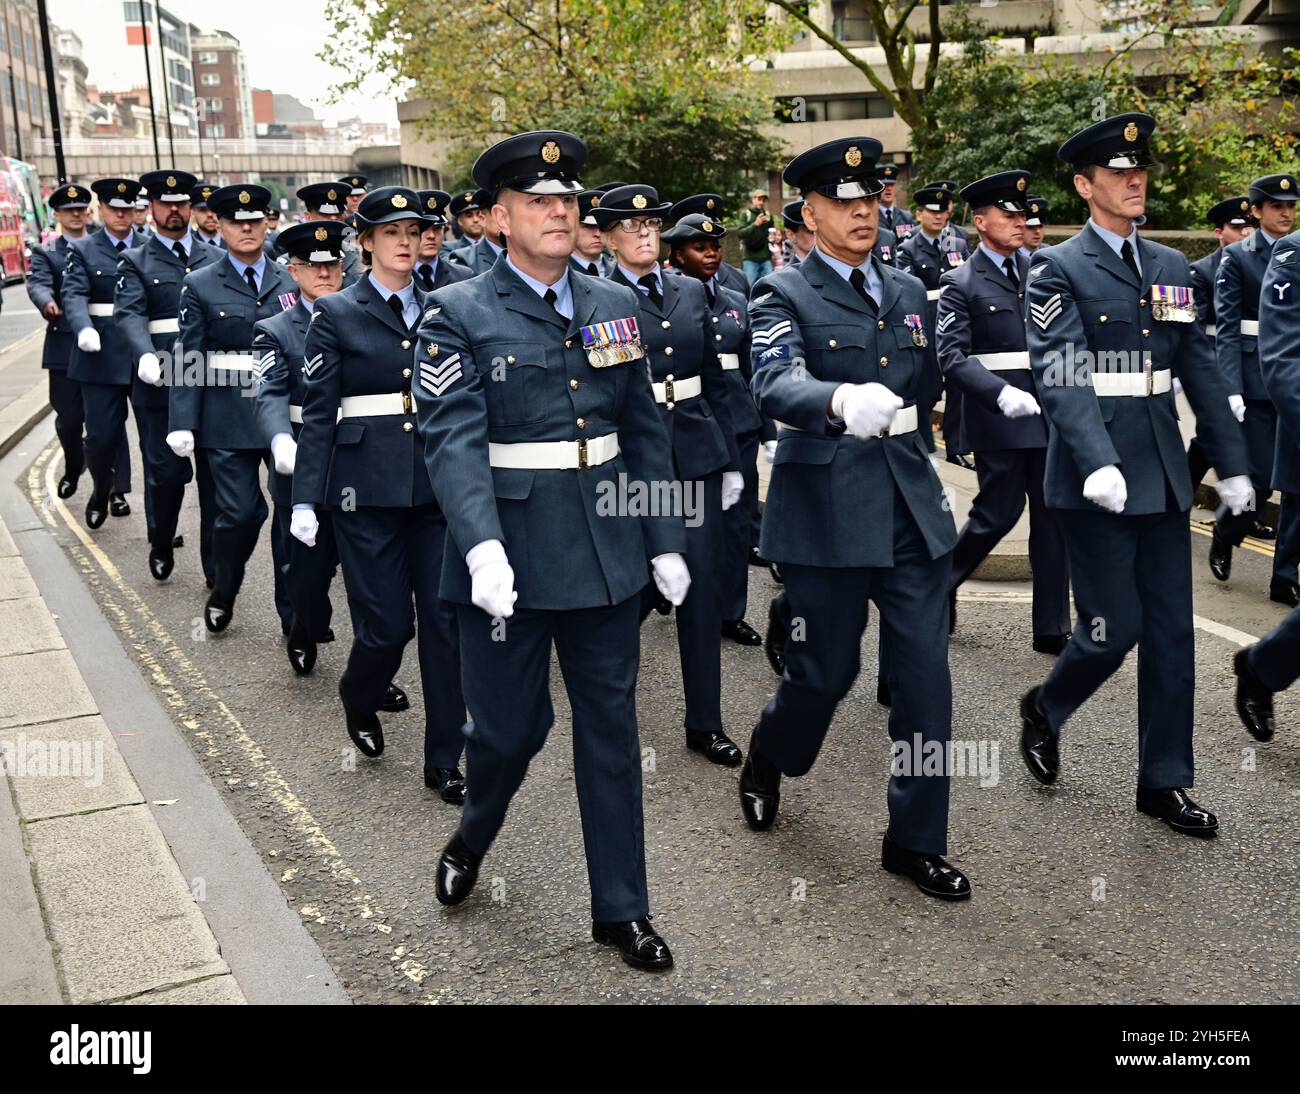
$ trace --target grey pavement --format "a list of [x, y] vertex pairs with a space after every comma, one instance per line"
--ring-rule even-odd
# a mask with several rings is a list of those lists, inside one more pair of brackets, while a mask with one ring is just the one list
[[[170, 744], [187, 748], [354, 1001], [877, 1001], [1112, 1002], [1297, 1001], [1300, 997], [1300, 918], [1292, 886], [1278, 884], [1293, 871], [1300, 751], [1286, 728], [1270, 746], [1255, 746], [1232, 716], [1231, 652], [1286, 614], [1266, 599], [1268, 558], [1243, 550], [1228, 586], [1205, 574], [1205, 536], [1193, 536], [1197, 615], [1197, 796], [1219, 814], [1224, 830], [1213, 842], [1189, 841], [1134, 811], [1136, 680], [1134, 657], [1065, 729], [1062, 783], [1048, 791], [1029, 780], [1018, 757], [1017, 699], [1052, 663], [1029, 649], [1029, 605], [1024, 582], [973, 582], [964, 588], [951, 652], [956, 736], [984, 757], [983, 773], [953, 779], [950, 855], [972, 878], [976, 895], [967, 905], [939, 905], [878, 867], [889, 756], [885, 712], [874, 704], [875, 623], [863, 642], [863, 676], [841, 709], [814, 771], [786, 784], [780, 821], [766, 834], [746, 830], [736, 800], [736, 772], [711, 766], [683, 748], [678, 657], [671, 619], [653, 616], [644, 627], [639, 703], [643, 747], [648, 868], [655, 921], [674, 949], [678, 968], [664, 977], [635, 974], [590, 940], [587, 891], [564, 692], [554, 673], [556, 723], [465, 906], [449, 914], [432, 897], [433, 867], [459, 816], [422, 786], [419, 676], [411, 649], [398, 679], [412, 694], [412, 712], [384, 718], [389, 750], [377, 763], [356, 756], [345, 735], [335, 689], [351, 638], [341, 583], [334, 589], [336, 643], [323, 647], [315, 676], [299, 680], [289, 669], [271, 599], [270, 551], [264, 534], [228, 633], [214, 639], [203, 630], [196, 502], [187, 496], [176, 573], [163, 585], [149, 578], [141, 518], [109, 521], [88, 546], [68, 526], [79, 519], [85, 490], [65, 508], [53, 506], [41, 517], [172, 721]], [[724, 648], [724, 723], [742, 746], [776, 683], [759, 649]], [[56, 471], [35, 433], [16, 481], [40, 511]], [[761, 626], [775, 586], [765, 570], [751, 569], [751, 622]], [[1278, 698], [1279, 723], [1300, 726], [1300, 695]], [[121, 739], [123, 756], [135, 763], [141, 742]]]

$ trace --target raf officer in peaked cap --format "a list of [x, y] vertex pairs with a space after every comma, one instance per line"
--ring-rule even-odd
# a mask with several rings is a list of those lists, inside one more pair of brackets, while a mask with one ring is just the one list
[[[1251, 205], [1248, 196], [1240, 195], [1220, 200], [1207, 211], [1206, 219], [1212, 225], [1219, 245], [1208, 254], [1191, 263], [1192, 286], [1195, 293], [1198, 319], [1208, 337], [1215, 340], [1217, 331], [1214, 303], [1215, 281], [1225, 248], [1251, 234], [1258, 224], [1250, 214]], [[1195, 435], [1188, 445], [1188, 464], [1193, 492], [1198, 489], [1209, 469], [1209, 460]], [[1256, 512], [1250, 534], [1258, 538], [1272, 538], [1275, 531], [1260, 524]]]
[[474, 189], [470, 189], [456, 193], [450, 198], [449, 211], [454, 230], [444, 244], [444, 249], [459, 251], [466, 249], [482, 238], [487, 211], [480, 202], [480, 192]]
[[413, 273], [415, 282], [422, 292], [428, 293], [447, 284], [467, 279], [473, 275], [462, 265], [442, 256], [444, 239], [448, 224], [448, 209], [451, 196], [442, 190], [430, 189], [417, 191], [424, 224], [419, 251]]
[[[484, 216], [482, 236], [467, 247], [463, 248], [453, 256], [468, 266], [474, 275], [486, 272], [493, 268], [499, 257], [506, 249], [506, 240], [500, 233], [495, 219], [489, 214]], [[491, 195], [480, 189], [475, 195], [473, 200], [481, 209], [490, 210], [493, 204]]]
[[350, 227], [354, 226], [356, 212], [367, 193], [367, 177], [362, 175], [349, 175], [340, 180], [347, 187], [346, 206], [344, 213], [344, 220]]
[[190, 205], [195, 177], [173, 169], [145, 173], [140, 180], [149, 191], [155, 231], [142, 246], [125, 251], [119, 264], [114, 307], [119, 327], [136, 365], [131, 394], [132, 405], [140, 430], [149, 526], [149, 569], [155, 580], [164, 580], [172, 573], [174, 539], [185, 490], [193, 475], [189, 459], [180, 457], [168, 447], [169, 392], [164, 383], [164, 361], [170, 362], [179, 330], [179, 312], [182, 283], [187, 274], [221, 258], [219, 251], [196, 240], [190, 229]]
[[319, 520], [315, 545], [310, 547], [291, 537], [293, 480], [306, 386], [304, 345], [307, 329], [318, 300], [342, 288], [345, 225], [340, 222], [315, 222], [292, 225], [281, 233], [281, 249], [288, 259], [286, 267], [298, 290], [295, 306], [255, 323], [254, 349], [258, 357], [254, 410], [263, 438], [272, 453], [274, 471], [269, 482], [282, 541], [287, 544], [284, 583], [293, 614], [285, 648], [292, 668], [297, 675], [309, 675], [315, 666], [318, 643], [333, 641], [329, 589], [339, 562], [332, 526], [327, 515]]
[[879, 227], [889, 231], [898, 239], [905, 239], [915, 227], [915, 220], [908, 210], [896, 204], [896, 197], [899, 172], [896, 164], [887, 163], [878, 165], [877, 171], [882, 188], [878, 201], [879, 209]]
[[739, 784], [742, 810], [751, 828], [768, 829], [776, 820], [782, 778], [810, 771], [836, 710], [858, 675], [862, 635], [874, 600], [890, 647], [894, 697], [889, 726], [895, 757], [888, 793], [890, 821], [882, 846], [882, 867], [910, 878], [925, 894], [946, 899], [966, 899], [972, 890], [964, 875], [946, 861], [949, 779], [923, 768], [913, 742], [946, 749], [951, 727], [951, 686], [947, 660], [948, 586], [956, 529], [922, 433], [928, 396], [926, 302], [922, 284], [873, 257], [881, 184], [874, 170], [882, 145], [868, 136], [823, 143], [792, 160], [783, 180], [805, 196], [804, 221], [817, 235], [817, 246], [799, 266], [759, 281], [751, 301], [753, 385], [760, 410], [782, 424], [763, 521], [762, 555], [780, 564], [791, 618], [805, 622], [804, 638], [786, 645], [784, 675], [754, 732]]
[[1144, 215], [1153, 117], [1129, 112], [1095, 124], [1067, 139], [1057, 154], [1074, 169], [1074, 187], [1090, 209], [1089, 221], [1078, 235], [1034, 257], [1028, 277], [1028, 345], [1039, 398], [1050, 427], [1044, 496], [1063, 524], [1079, 616], [1072, 637], [1045, 681], [1021, 699], [1022, 754], [1032, 775], [1046, 785], [1057, 781], [1060, 733], [1065, 722], [1120, 666], [1131, 649], [1139, 646], [1137, 809], [1187, 834], [1208, 835], [1218, 830], [1215, 816], [1187, 795], [1193, 783], [1193, 698], [1195, 678], [1188, 512], [1193, 497], [1174, 405], [1171, 367], [1175, 362], [1207, 448], [1216, 458], [1222, 498], [1237, 512], [1254, 504], [1244, 447], [1229, 410], [1226, 387], [1197, 318], [1188, 261], [1179, 251], [1139, 238], [1137, 223]]
[[[131, 513], [125, 495], [129, 488], [129, 455], [125, 440], [125, 425], [136, 365], [118, 324], [113, 303], [118, 263], [125, 251], [146, 241], [133, 227], [135, 204], [141, 186], [137, 180], [108, 178], [95, 181], [91, 188], [98, 199], [102, 229], [70, 243], [62, 287], [62, 307], [77, 338], [68, 365], [68, 378], [81, 385], [86, 427], [85, 453], [94, 486], [84, 514], [88, 528], [99, 529], [110, 511], [117, 517]], [[137, 430], [143, 438], [144, 429], [137, 418]]]
[[[705, 193], [690, 196], [673, 204], [669, 210], [666, 219], [674, 225], [679, 224], [684, 217], [694, 214], [701, 215], [720, 225], [725, 215], [725, 211], [722, 198], [718, 194]], [[743, 271], [724, 261], [720, 261], [715, 276], [716, 283], [748, 299], [749, 287], [748, 282]]]
[[1025, 334], [1024, 297], [1029, 260], [1019, 254], [1030, 173], [1013, 170], [989, 176], [965, 187], [960, 196], [973, 209], [980, 242], [970, 261], [942, 275], [936, 326], [939, 362], [949, 389], [960, 389], [963, 399], [965, 445], [974, 452], [979, 488], [953, 554], [951, 627], [955, 625], [956, 591], [1019, 520], [1028, 496], [1030, 515], [1030, 561], [1033, 579], [1033, 649], [1058, 655], [1070, 632], [1069, 584], [1064, 541], [1055, 516], [1044, 508], [1043, 489], [1047, 431], [1034, 391]]
[[[1263, 380], [1257, 346], [1261, 328], [1259, 314], [1262, 281], [1274, 245], [1294, 228], [1300, 185], [1295, 175], [1277, 174], [1255, 179], [1249, 187], [1250, 212], [1259, 224], [1258, 230], [1223, 250], [1214, 284], [1215, 344], [1218, 364], [1229, 390], [1229, 402], [1245, 439], [1258, 507], [1271, 495], [1278, 413]], [[1297, 568], [1300, 558], [1300, 498], [1283, 491], [1280, 503], [1269, 598], [1293, 607], [1300, 602]], [[1209, 558], [1211, 573], [1222, 582], [1231, 575], [1232, 551], [1258, 523], [1254, 510], [1235, 514], [1223, 502], [1218, 509]]]
[[220, 233], [218, 216], [208, 203], [217, 188], [214, 184], [200, 181], [196, 183], [195, 187], [191, 193], [191, 230], [199, 241], [212, 246], [225, 247]]
[[603, 235], [594, 215], [594, 210], [600, 203], [604, 193], [596, 190], [587, 190], [578, 195], [579, 227], [574, 251], [571, 257], [571, 266], [574, 271], [591, 276], [608, 276], [613, 260], [605, 254]]
[[[304, 222], [336, 221], [344, 224], [349, 187], [339, 179], [306, 185], [298, 189], [295, 195], [304, 203], [305, 211]], [[343, 287], [347, 287], [359, 279], [362, 274], [359, 251], [347, 241], [348, 232], [344, 234]]]
[[[75, 333], [62, 305], [62, 285], [72, 242], [86, 238], [90, 212], [91, 189], [74, 182], [59, 187], [49, 195], [47, 202], [61, 233], [46, 245], [33, 245], [29, 273], [26, 284], [29, 297], [47, 324], [42, 356], [42, 368], [47, 370], [50, 402], [55, 414], [55, 430], [63, 450], [64, 470], [55, 492], [64, 500], [73, 496], [85, 466], [83, 431], [85, 420], [81, 386], [68, 376], [69, 361], [75, 344]], [[125, 428], [119, 434], [119, 453], [114, 459], [114, 493], [125, 495], [130, 488], [130, 460]]]
[[[1277, 440], [1272, 485], [1292, 498], [1300, 493], [1300, 275], [1300, 232], [1293, 232], [1275, 242], [1260, 291], [1258, 353], [1265, 386], [1278, 413]], [[1259, 642], [1236, 653], [1233, 661], [1237, 678], [1236, 709], [1246, 728], [1259, 741], [1268, 741], [1274, 734], [1273, 694], [1292, 686], [1300, 675], [1300, 607], [1294, 607], [1288, 616]]]
[[[723, 549], [724, 512], [739, 502], [744, 486], [730, 410], [729, 385], [718, 355], [705, 288], [692, 277], [664, 276], [659, 264], [661, 219], [669, 208], [649, 185], [630, 184], [608, 191], [594, 213], [616, 262], [611, 278], [637, 292], [641, 334], [655, 397], [670, 442], [682, 499], [692, 506], [687, 523], [687, 559], [699, 578], [677, 613], [676, 621], [685, 703], [684, 725], [687, 747], [717, 764], [736, 767], [743, 757], [724, 731], [721, 710], [721, 656], [719, 637], [724, 614], [717, 581]], [[666, 613], [671, 609], [647, 587], [642, 606], [643, 619], [654, 607]]]
[[533, 756], [543, 746], [554, 718], [548, 685], [554, 645], [573, 712], [575, 775], [586, 849], [595, 941], [616, 946], [631, 966], [651, 970], [671, 967], [672, 954], [649, 920], [636, 705], [641, 590], [651, 576], [668, 599], [680, 604], [689, 585], [682, 518], [675, 514], [646, 514], [617, 500], [629, 483], [651, 488], [674, 479], [670, 448], [651, 391], [635, 292], [614, 280], [575, 275], [571, 269], [585, 146], [570, 133], [547, 131], [516, 135], [486, 150], [474, 165], [474, 180], [495, 198], [489, 215], [510, 246], [487, 275], [445, 287], [431, 297], [419, 335], [417, 405], [427, 464], [450, 528], [442, 584], [460, 619], [466, 701], [472, 716], [466, 754], [473, 785], [458, 832], [441, 854], [436, 897], [446, 905], [465, 901]]
[[1050, 206], [1046, 199], [1031, 195], [1026, 200], [1026, 212], [1022, 243], [1018, 251], [1028, 259], [1049, 245], [1044, 242], [1046, 224], [1050, 213]]
[[424, 703], [424, 779], [449, 805], [463, 803], [466, 783], [459, 768], [465, 719], [456, 618], [451, 605], [438, 595], [447, 525], [424, 465], [412, 395], [417, 324], [426, 299], [412, 277], [425, 225], [422, 205], [413, 189], [393, 185], [368, 192], [356, 212], [357, 240], [368, 274], [354, 285], [316, 301], [304, 343], [306, 385], [293, 484], [292, 536], [313, 548], [321, 525], [319, 510], [327, 509], [341, 561], [355, 638], [338, 688], [349, 738], [366, 757], [378, 758], [386, 748], [378, 711], [406, 709], [406, 695], [394, 696], [391, 683], [409, 640], [416, 637]]
[[670, 266], [704, 285], [713, 331], [713, 342], [727, 382], [728, 405], [744, 487], [739, 501], [724, 513], [718, 573], [722, 636], [742, 645], [760, 645], [763, 637], [745, 621], [751, 548], [756, 544], [759, 524], [757, 454], [764, 427], [750, 390], [751, 369], [747, 297], [721, 284], [721, 241], [727, 230], [706, 213], [685, 214], [660, 240], [668, 245]]
[[800, 199], [786, 203], [782, 209], [782, 219], [792, 244], [793, 254], [786, 266], [795, 266], [807, 258], [815, 243], [815, 237], [811, 230], [807, 228], [802, 218], [804, 201]]
[[[960, 240], [969, 251], [969, 236], [966, 230], [960, 225], [952, 222], [952, 210], [950, 205], [943, 227], [942, 235], [950, 238], [954, 237]], [[954, 206], [960, 195], [960, 186], [955, 180], [943, 179], [930, 184], [948, 193]]]
[[[268, 512], [260, 481], [261, 464], [270, 462], [270, 454], [254, 414], [251, 393], [257, 376], [253, 347], [255, 323], [294, 306], [294, 283], [282, 266], [267, 259], [263, 249], [266, 209], [272, 195], [265, 187], [247, 183], [219, 188], [208, 201], [217, 214], [226, 254], [185, 276], [181, 290], [179, 331], [169, 383], [168, 445], [182, 458], [201, 450], [207, 462], [213, 488], [213, 587], [204, 609], [204, 624], [212, 634], [228, 628], [247, 565]], [[276, 608], [286, 632], [293, 617], [281, 576], [287, 548], [274, 528], [272, 538]]]

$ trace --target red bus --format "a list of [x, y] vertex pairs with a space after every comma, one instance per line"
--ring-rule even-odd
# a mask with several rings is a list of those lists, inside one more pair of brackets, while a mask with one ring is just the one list
[[25, 211], [15, 179], [7, 171], [0, 171], [0, 276], [6, 284], [12, 281], [24, 279], [28, 269], [26, 241], [24, 237]]

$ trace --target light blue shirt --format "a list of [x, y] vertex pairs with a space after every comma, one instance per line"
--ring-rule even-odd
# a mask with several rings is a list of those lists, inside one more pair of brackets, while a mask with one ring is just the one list
[[1136, 223], [1131, 229], [1130, 233], [1126, 238], [1101, 227], [1090, 217], [1088, 222], [1105, 243], [1122, 259], [1121, 250], [1125, 238], [1130, 242], [1135, 263], [1140, 275], [1142, 271], [1141, 258], [1138, 243], [1138, 235]]
[[307, 310], [309, 314], [314, 312], [315, 302], [314, 300], [308, 300], [305, 296], [300, 293], [297, 301]]
[[981, 241], [978, 246], [978, 250], [983, 252], [988, 259], [993, 262], [996, 268], [1005, 273], [1004, 264], [1009, 256], [1011, 260], [1013, 270], [1016, 270], [1016, 254], [1005, 256], [1000, 255]]
[[499, 256], [505, 249], [494, 242], [485, 234], [483, 238], [491, 248], [495, 256]]
[[[640, 284], [640, 278], [648, 275], [637, 275], [620, 264], [616, 266], [624, 277], [638, 289], [643, 295], [650, 296], [647, 288]], [[657, 288], [661, 296], [663, 295], [663, 288], [662, 273], [656, 261], [655, 267], [648, 273], [654, 276]]]
[[572, 291], [567, 268], [558, 281], [552, 284], [547, 284], [528, 275], [517, 267], [507, 252], [505, 261], [513, 272], [539, 296], [544, 298], [546, 292], [551, 289], [556, 295], [554, 309], [566, 319], [571, 319], [574, 313]]
[[260, 254], [257, 262], [253, 264], [244, 263], [227, 250], [227, 258], [241, 280], [247, 280], [245, 271], [249, 269], [253, 270], [259, 293], [260, 294], [265, 272], [266, 260], [264, 252]]
[[822, 260], [844, 279], [848, 281], [854, 269], [861, 269], [865, 276], [865, 287], [867, 291], [878, 303], [881, 299], [883, 290], [880, 276], [871, 257], [856, 267], [850, 265], [830, 256], [818, 246], [814, 248]]
[[158, 242], [169, 251], [174, 252], [174, 247], [178, 242], [181, 246], [185, 255], [185, 260], [188, 261], [193, 249], [194, 239], [190, 232], [187, 232], [174, 241], [161, 235], [157, 236]]
[[386, 303], [391, 296], [397, 295], [402, 304], [403, 319], [408, 328], [412, 328], [420, 314], [420, 307], [415, 298], [415, 291], [414, 282], [409, 282], [401, 289], [395, 293], [383, 285], [371, 273], [367, 275], [371, 285], [380, 295]]

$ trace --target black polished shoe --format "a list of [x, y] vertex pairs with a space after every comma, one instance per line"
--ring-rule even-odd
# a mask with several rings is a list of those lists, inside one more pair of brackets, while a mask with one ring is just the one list
[[1248, 535], [1254, 538], [1264, 540], [1274, 540], [1276, 537], [1276, 529], [1264, 523], [1258, 519], [1255, 519], [1249, 528]]
[[785, 669], [785, 649], [789, 637], [778, 609], [778, 599], [774, 597], [769, 606], [767, 633], [764, 642], [764, 649], [771, 668], [778, 677], [783, 676]]
[[1020, 709], [1022, 728], [1020, 745], [1022, 756], [1031, 775], [1042, 784], [1051, 785], [1056, 781], [1059, 773], [1059, 751], [1057, 737], [1052, 733], [1048, 721], [1039, 704], [1040, 687], [1034, 687], [1021, 698]]
[[424, 780], [426, 787], [438, 792], [443, 802], [455, 805], [463, 805], [466, 795], [466, 781], [459, 768], [436, 768], [425, 765], [424, 770]]
[[327, 628], [325, 634], [318, 641], [323, 644], [330, 643], [335, 641], [335, 635], [332, 628]]
[[1292, 607], [1300, 606], [1300, 585], [1283, 579], [1274, 578], [1270, 582], [1270, 588], [1269, 592], [1270, 600]]
[[969, 457], [960, 453], [951, 453], [946, 458], [946, 462], [950, 463], [968, 470], [975, 471], [975, 465]]
[[617, 947], [626, 963], [635, 968], [648, 971], [665, 971], [673, 967], [673, 958], [665, 940], [650, 926], [650, 916], [627, 923], [608, 923], [592, 922], [592, 937], [596, 942]]
[[753, 830], [760, 831], [770, 828], [776, 820], [780, 798], [781, 771], [755, 749], [754, 736], [751, 736], [748, 753], [739, 777], [739, 792], [742, 812], [747, 823]]
[[1251, 647], [1238, 650], [1234, 656], [1233, 666], [1237, 679], [1235, 706], [1240, 719], [1252, 737], [1261, 742], [1267, 742], [1273, 738], [1275, 731], [1273, 703], [1273, 693], [1260, 682], [1250, 667], [1248, 656]]
[[85, 510], [85, 524], [92, 530], [98, 530], [105, 522], [108, 515], [108, 499], [96, 496], [93, 491]]
[[784, 580], [780, 572], [779, 565], [774, 562], [769, 562], [768, 566], [770, 574], [775, 583], [779, 585], [784, 585]]
[[1231, 574], [1233, 545], [1221, 538], [1216, 527], [1211, 539], [1211, 544], [1209, 554], [1209, 567], [1213, 576], [1218, 580], [1222, 582], [1229, 580]]
[[361, 753], [370, 758], [376, 758], [382, 754], [384, 749], [384, 738], [381, 724], [375, 714], [366, 715], [350, 706], [343, 694], [342, 681], [339, 683], [339, 697], [344, 709], [347, 732], [352, 741]]
[[1060, 635], [1033, 635], [1032, 647], [1035, 652], [1059, 656], [1064, 650], [1070, 638], [1070, 633]]
[[204, 622], [208, 631], [214, 634], [222, 633], [229, 625], [233, 617], [233, 601], [227, 601], [214, 591], [207, 598], [204, 613]]
[[971, 896], [971, 886], [964, 874], [945, 860], [941, 855], [915, 853], [899, 847], [885, 835], [882, 845], [882, 867], [889, 872], [910, 878], [923, 893], [941, 899], [953, 901], [966, 900]]
[[688, 749], [704, 755], [710, 762], [724, 766], [733, 767], [740, 765], [743, 758], [738, 746], [722, 731], [694, 731], [686, 729], [686, 740]]
[[122, 492], [110, 493], [109, 510], [112, 516], [117, 517], [130, 516], [131, 510], [128, 500]]
[[667, 616], [671, 614], [673, 609], [672, 603], [660, 593], [656, 592], [656, 599], [653, 610], [662, 616]]
[[388, 713], [399, 713], [410, 709], [410, 702], [406, 692], [399, 686], [391, 682], [387, 689], [384, 702], [380, 704], [379, 710]]
[[878, 676], [876, 694], [876, 703], [881, 706], [887, 708], [892, 708], [892, 695], [889, 683], [886, 679]]
[[304, 626], [295, 618], [286, 639], [286, 652], [293, 671], [300, 676], [311, 675], [317, 660], [317, 644], [310, 638]]
[[955, 634], [957, 623], [957, 589], [953, 588], [949, 594], [949, 599], [950, 615], [948, 625], [948, 634], [950, 637]]
[[763, 637], [743, 619], [735, 621], [724, 621], [721, 625], [721, 635], [725, 638], [729, 638], [738, 644], [744, 646], [757, 646], [763, 644]]
[[64, 474], [60, 479], [56, 489], [57, 496], [61, 499], [67, 499], [73, 496], [76, 492], [80, 475], [80, 473], [73, 475]]
[[475, 885], [483, 856], [472, 851], [465, 843], [458, 830], [443, 851], [437, 865], [435, 883], [435, 894], [438, 901], [445, 906], [459, 905], [468, 897]]
[[1163, 821], [1180, 833], [1205, 837], [1212, 836], [1218, 831], [1218, 821], [1214, 814], [1198, 805], [1190, 798], [1185, 790], [1180, 788], [1158, 789], [1149, 789], [1139, 786], [1137, 790], [1136, 806], [1138, 811]]
[[762, 567], [767, 565], [767, 561], [763, 559], [757, 546], [749, 548], [748, 557], [748, 564], [752, 566]]
[[178, 549], [184, 547], [184, 537], [181, 533], [174, 536], [172, 543], [172, 549]]
[[155, 580], [162, 581], [166, 580], [172, 572], [174, 567], [174, 559], [171, 549], [151, 547], [148, 556], [148, 564], [151, 575]]

